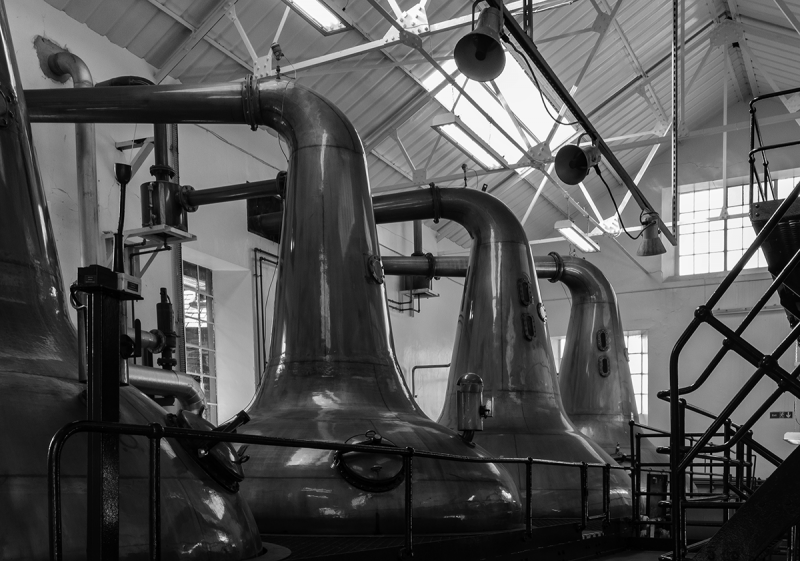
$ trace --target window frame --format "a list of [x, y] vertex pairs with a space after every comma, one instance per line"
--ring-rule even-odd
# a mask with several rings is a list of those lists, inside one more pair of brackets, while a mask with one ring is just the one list
[[[187, 357], [186, 364], [186, 372], [194, 378], [203, 388], [206, 395], [206, 408], [203, 413], [203, 417], [214, 424], [218, 423], [218, 379], [216, 367], [216, 349], [215, 314], [214, 310], [215, 300], [213, 292], [213, 270], [193, 262], [183, 260], [183, 308], [185, 336], [183, 342], [185, 352]], [[197, 349], [198, 355], [199, 372], [191, 371], [189, 365], [189, 349]], [[189, 343], [189, 331], [191, 322], [197, 322], [197, 343]], [[206, 319], [201, 318], [201, 312], [200, 307], [201, 297], [205, 297], [206, 305]], [[201, 269], [206, 271], [206, 289], [200, 287]], [[196, 279], [186, 275], [187, 266], [196, 268]], [[203, 373], [204, 361], [204, 350], [208, 361], [208, 373]], [[202, 335], [203, 323], [207, 326], [206, 345]], [[192, 291], [194, 299], [187, 301], [187, 291]], [[192, 311], [191, 302], [197, 302], [197, 312]], [[196, 286], [187, 283], [187, 280], [197, 280]], [[208, 379], [208, 385], [204, 384], [204, 379]]]
[[[681, 272], [680, 261], [681, 256], [680, 245], [681, 227], [694, 223], [681, 223], [679, 217], [678, 230], [678, 244], [671, 253], [672, 267], [673, 274], [666, 275], [672, 279], [677, 280], [712, 278], [720, 278], [725, 277], [736, 262], [728, 263], [728, 221], [740, 218], [749, 221], [749, 177], [728, 178], [727, 188], [742, 186], [742, 204], [746, 209], [744, 213], [738, 213], [730, 217], [719, 219], [724, 225], [722, 230], [723, 234], [723, 249], [724, 269], [720, 271], [684, 274]], [[692, 188], [697, 185], [711, 184], [710, 189], [722, 189], [722, 179], [683, 185], [679, 186], [678, 201], [678, 218], [681, 214], [681, 195], [686, 193], [682, 189]], [[772, 179], [776, 182], [789, 178], [800, 179], [800, 168], [793, 168], [772, 173]], [[739, 275], [768, 275], [767, 266], [744, 268]], [[742, 251], [748, 249], [743, 246]], [[705, 254], [710, 255], [711, 251]]]

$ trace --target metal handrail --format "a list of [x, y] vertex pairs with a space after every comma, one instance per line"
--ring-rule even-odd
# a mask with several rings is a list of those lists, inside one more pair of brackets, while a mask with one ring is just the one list
[[417, 369], [425, 369], [444, 368], [448, 368], [451, 366], [451, 362], [447, 364], [439, 364], [419, 365], [415, 365], [412, 369], [411, 378], [412, 394], [415, 399], [417, 396], [415, 388], [415, 375]]
[[[463, 456], [415, 449], [411, 447], [402, 448], [264, 436], [168, 427], [155, 423], [140, 425], [91, 421], [74, 421], [61, 428], [54, 436], [48, 448], [48, 506], [50, 557], [51, 561], [61, 561], [63, 557], [61, 506], [61, 457], [65, 443], [73, 435], [86, 432], [147, 437], [150, 441], [149, 485], [149, 504], [150, 560], [161, 560], [160, 517], [160, 442], [162, 438], [193, 439], [220, 442], [349, 452], [353, 451], [402, 456], [405, 473], [405, 542], [402, 552], [411, 556], [413, 549], [413, 457], [438, 460], [473, 463], [522, 464], [526, 465], [526, 533], [529, 538], [532, 533], [532, 471], [534, 465], [573, 467], [580, 468], [581, 492], [581, 529], [585, 528], [590, 520], [602, 519], [607, 522], [611, 521], [610, 494], [610, 470], [628, 471], [620, 465], [513, 457], [483, 457]], [[588, 468], [603, 469], [603, 515], [589, 515]]]
[[[744, 489], [744, 473], [747, 468], [748, 477], [752, 479], [752, 454], [754, 449], [772, 463], [778, 458], [753, 440], [751, 428], [759, 417], [787, 390], [800, 397], [800, 366], [790, 373], [779, 366], [777, 361], [791, 346], [800, 334], [800, 322], [771, 354], [764, 354], [741, 337], [742, 333], [786, 278], [800, 262], [800, 249], [789, 261], [739, 327], [734, 331], [713, 316], [713, 309], [750, 260], [772, 233], [800, 193], [799, 182], [769, 218], [750, 246], [723, 280], [705, 304], [697, 308], [693, 319], [677, 341], [670, 356], [670, 393], [660, 392], [657, 396], [670, 402], [671, 427], [670, 454], [673, 556], [674, 561], [682, 560], [685, 547], [685, 524], [683, 513], [686, 493], [685, 480], [686, 470], [699, 455], [716, 452], [724, 453], [724, 483], [727, 495], [731, 489], [728, 482], [731, 465], [736, 469], [735, 492]], [[688, 404], [680, 396], [694, 392], [705, 383], [730, 349], [757, 368], [724, 409], [717, 415]], [[679, 360], [684, 347], [704, 322], [725, 337], [723, 347], [691, 386], [681, 387], [679, 377]], [[750, 170], [750, 201], [752, 205], [754, 184], [758, 182], [760, 194], [763, 200], [767, 199], [767, 186], [762, 190], [755, 164], [755, 155], [761, 153], [763, 160], [765, 181], [775, 198], [766, 151], [800, 144], [800, 141], [764, 145], [756, 115], [756, 103], [764, 99], [800, 92], [800, 87], [757, 97], [750, 102], [751, 119], [749, 160]], [[779, 385], [775, 391], [743, 425], [734, 425], [729, 418], [765, 375], [771, 378]], [[689, 446], [685, 446], [685, 413], [687, 409], [714, 420], [703, 435]], [[724, 425], [726, 438], [721, 446], [709, 445], [711, 439]], [[731, 462], [731, 449], [735, 446], [738, 463]], [[756, 137], [760, 145], [756, 149]], [[723, 518], [727, 520], [727, 509]], [[743, 458], [746, 450], [747, 461]]]

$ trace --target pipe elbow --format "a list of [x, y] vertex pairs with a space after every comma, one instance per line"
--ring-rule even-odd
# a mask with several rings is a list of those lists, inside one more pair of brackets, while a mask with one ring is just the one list
[[616, 293], [608, 280], [598, 267], [584, 259], [562, 255], [563, 269], [560, 281], [568, 287], [573, 297], [573, 301], [584, 301], [616, 303]]
[[253, 115], [254, 123], [270, 127], [274, 129], [287, 139], [293, 151], [311, 147], [327, 147], [347, 150], [360, 154], [364, 153], [362, 142], [350, 120], [336, 107], [327, 100], [311, 90], [288, 81], [246, 80], [244, 85], [243, 102], [246, 114]]
[[74, 88], [90, 88], [94, 86], [93, 78], [89, 69], [85, 62], [79, 57], [66, 51], [62, 51], [51, 55], [48, 59], [48, 66], [53, 73], [60, 76], [65, 75], [69, 75], [72, 79]]
[[517, 218], [508, 206], [494, 196], [484, 192], [461, 189], [442, 189], [441, 194], [442, 216], [457, 221], [465, 227], [477, 244], [512, 242], [527, 246], [528, 242], [524, 229]]

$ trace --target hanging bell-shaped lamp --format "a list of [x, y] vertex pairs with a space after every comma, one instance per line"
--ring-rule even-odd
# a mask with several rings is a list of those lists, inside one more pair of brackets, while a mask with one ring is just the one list
[[580, 147], [576, 145], [566, 145], [559, 150], [555, 158], [555, 170], [558, 177], [565, 183], [569, 185], [576, 185], [585, 179], [592, 167], [600, 163], [601, 157], [599, 149], [594, 146], [590, 146]]
[[658, 220], [658, 216], [653, 213], [649, 213], [645, 216], [643, 224], [644, 228], [642, 241], [637, 251], [637, 256], [653, 256], [666, 253], [666, 249], [659, 237]]
[[482, 82], [493, 80], [501, 74], [505, 66], [505, 52], [501, 44], [500, 35], [503, 23], [502, 13], [497, 8], [487, 7], [480, 14], [477, 25], [472, 31], [460, 39], [456, 45], [454, 52], [454, 56], [458, 69], [470, 79]]

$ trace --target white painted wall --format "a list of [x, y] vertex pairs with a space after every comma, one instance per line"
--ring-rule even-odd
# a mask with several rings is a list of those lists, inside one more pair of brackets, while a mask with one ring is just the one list
[[[274, 245], [246, 232], [244, 202], [202, 209], [190, 217], [190, 227], [199, 240], [186, 246], [187, 255], [216, 271], [220, 420], [228, 417], [245, 405], [252, 395], [255, 379], [253, 337], [253, 247], [275, 251]], [[668, 427], [668, 408], [653, 396], [656, 390], [668, 388], [668, 359], [676, 339], [691, 319], [694, 308], [709, 296], [720, 280], [719, 274], [683, 280], [663, 280], [661, 260], [643, 261], [652, 274], [644, 274], [607, 239], [598, 240], [603, 252], [588, 258], [605, 272], [618, 292], [625, 330], [646, 329], [650, 336], [650, 419], [653, 426]], [[40, 34], [68, 47], [88, 63], [97, 81], [124, 74], [153, 75], [153, 69], [140, 59], [106, 40], [41, 0], [13, 0], [7, 3], [21, 73], [25, 88], [72, 87], [47, 80], [39, 68], [31, 42]], [[263, 132], [252, 133], [244, 126], [209, 127], [225, 141], [195, 126], [180, 126], [181, 180], [200, 188], [275, 176], [275, 169], [242, 152], [239, 147], [280, 169], [285, 165], [275, 138]], [[33, 130], [66, 282], [74, 278], [78, 262], [78, 236], [73, 131], [72, 125], [33, 125]], [[449, 363], [464, 281], [443, 279], [433, 285], [441, 297], [423, 301], [420, 314], [391, 312], [399, 364], [408, 378], [414, 365]], [[130, 157], [114, 150], [114, 141], [150, 134], [150, 126], [98, 125], [98, 187], [100, 192], [102, 228], [110, 231], [116, 223], [118, 189], [112, 176], [113, 162]], [[721, 178], [720, 137], [709, 137], [682, 144], [684, 182]], [[729, 358], [715, 376], [715, 384], [697, 395], [696, 401], [709, 409], [720, 409], [753, 369]], [[145, 277], [147, 302], [137, 306], [137, 314], [149, 328], [154, 322], [154, 298], [160, 286], [170, 286], [169, 256], [161, 254]], [[418, 400], [426, 414], [437, 419], [443, 398], [446, 370], [422, 370], [417, 385]], [[540, 282], [547, 309], [551, 336], [566, 334], [569, 303], [560, 285]], [[747, 307], [769, 283], [765, 273], [747, 274], [722, 301], [721, 308]], [[686, 350], [681, 380], [692, 380], [702, 362], [719, 347], [719, 337], [707, 331]], [[799, 428], [794, 420], [762, 420], [755, 426], [756, 437], [783, 457], [792, 449], [781, 439], [784, 432]], [[756, 344], [764, 349], [772, 348], [788, 329], [780, 312], [759, 317], [751, 329]], [[379, 235], [384, 255], [411, 253], [411, 224], [379, 226]], [[650, 198], [655, 200], [669, 185], [669, 152], [664, 148], [642, 183]], [[730, 135], [730, 177], [744, 175], [742, 150], [746, 148], [746, 131]], [[131, 227], [138, 218], [138, 184], [148, 180], [147, 164], [133, 179], [127, 202]], [[771, 382], [762, 382], [734, 418], [743, 420], [774, 386]], [[436, 242], [434, 232], [425, 228], [425, 250], [435, 253], [457, 249], [447, 241]], [[793, 122], [766, 131], [772, 140], [796, 136], [799, 130]], [[776, 169], [796, 167], [797, 155], [785, 154], [771, 158]], [[533, 246], [534, 254], [569, 251], [565, 242]], [[387, 279], [388, 297], [398, 299], [399, 279]], [[788, 410], [794, 408], [794, 399], [783, 396], [773, 409]], [[731, 121], [746, 117], [745, 106], [731, 107]], [[618, 240], [633, 254], [637, 246], [623, 237]], [[733, 326], [742, 316], [724, 316], [723, 321]], [[782, 111], [774, 105], [764, 109], [764, 115]], [[791, 356], [781, 363], [788, 368], [794, 366]], [[701, 427], [690, 418], [690, 427]]]

